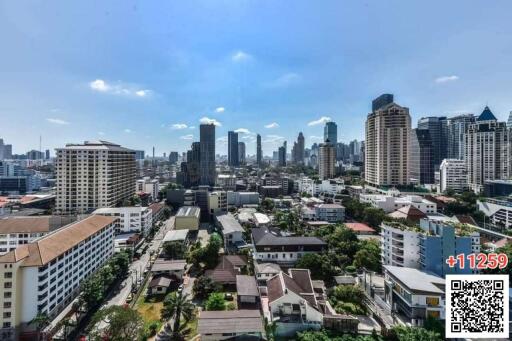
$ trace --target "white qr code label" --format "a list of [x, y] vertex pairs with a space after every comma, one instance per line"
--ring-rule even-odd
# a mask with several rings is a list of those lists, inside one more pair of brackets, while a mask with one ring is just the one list
[[508, 338], [509, 334], [509, 279], [508, 275], [446, 275], [446, 338]]

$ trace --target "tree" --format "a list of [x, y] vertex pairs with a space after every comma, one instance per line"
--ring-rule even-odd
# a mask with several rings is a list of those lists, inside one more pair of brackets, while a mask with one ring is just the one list
[[329, 299], [332, 305], [337, 312], [340, 313], [365, 314], [366, 311], [362, 303], [364, 298], [364, 293], [359, 286], [345, 285], [339, 285], [332, 290], [329, 295]]
[[297, 333], [297, 340], [300, 341], [379, 341], [383, 338], [379, 336], [356, 336], [349, 334], [339, 334], [335, 331], [325, 330], [318, 331], [305, 331]]
[[206, 247], [202, 248], [199, 246], [194, 247], [188, 255], [187, 260], [190, 263], [192, 263], [197, 266], [201, 263], [205, 264], [207, 268], [211, 268], [215, 267], [218, 263], [219, 251], [222, 246], [222, 239], [218, 233], [213, 233], [210, 237], [210, 239]]
[[127, 250], [123, 251], [115, 254], [111, 259], [109, 263], [109, 264], [113, 264], [117, 278], [123, 278], [127, 275], [131, 261], [131, 251]]
[[163, 307], [161, 313], [161, 318], [165, 320], [174, 319], [174, 322], [172, 330], [173, 334], [176, 338], [180, 337], [179, 331], [181, 324], [181, 318], [183, 318], [186, 322], [190, 321], [193, 315], [194, 307], [192, 303], [188, 300], [188, 295], [177, 294], [176, 292], [172, 292], [166, 296], [163, 303]]
[[226, 308], [226, 302], [223, 293], [211, 293], [208, 298], [205, 304], [205, 309], [209, 311], [211, 310], [215, 311], [216, 310], [225, 310]]
[[386, 217], [386, 213], [381, 209], [373, 207], [366, 207], [363, 211], [363, 216], [364, 214], [363, 220], [370, 226], [376, 229], [380, 229], [380, 226], [382, 222]]
[[103, 281], [97, 276], [91, 276], [83, 281], [81, 287], [81, 297], [86, 306], [85, 309], [90, 310], [94, 308], [101, 303], [104, 297], [104, 290]]
[[333, 258], [328, 254], [307, 253], [300, 258], [295, 265], [295, 268], [309, 269], [311, 274], [312, 279], [318, 279], [330, 282], [337, 273], [336, 269], [333, 263]]
[[175, 259], [182, 259], [186, 256], [185, 255], [187, 249], [184, 243], [179, 241], [173, 241], [169, 242], [166, 242], [163, 247], [163, 249], [168, 258]]
[[506, 267], [501, 269], [498, 267], [494, 269], [486, 269], [482, 272], [492, 274], [508, 274], [510, 279], [512, 280], [512, 243], [508, 243], [502, 247], [497, 249], [495, 252], [498, 254], [503, 253], [507, 255], [509, 261], [508, 262]]
[[162, 214], [165, 220], [169, 219], [171, 215], [171, 209], [169, 207], [165, 207], [163, 208], [163, 212]]
[[274, 208], [274, 202], [269, 198], [265, 198], [261, 203], [261, 208], [265, 211], [269, 212], [273, 210]]
[[[92, 330], [90, 334], [90, 339], [99, 341], [102, 340], [118, 341], [129, 340], [137, 340], [142, 336], [144, 329], [144, 323], [141, 315], [136, 311], [127, 307], [119, 306], [111, 306], [97, 312], [93, 317], [92, 324], [96, 329]], [[102, 325], [106, 325], [105, 329]]]
[[29, 324], [34, 325], [38, 333], [38, 339], [41, 339], [42, 330], [47, 326], [48, 326], [51, 320], [50, 319], [46, 313], [42, 312], [38, 312], [35, 317], [31, 320]]
[[381, 271], [381, 252], [379, 243], [375, 240], [372, 239], [368, 240], [364, 240], [359, 243], [359, 249], [354, 256], [354, 266], [358, 268], [365, 268], [372, 271], [379, 272]]
[[195, 298], [202, 299], [206, 299], [210, 294], [214, 292], [218, 292], [221, 290], [221, 286], [217, 283], [213, 282], [212, 279], [206, 276], [198, 276], [194, 282], [193, 287], [193, 293]]
[[410, 327], [400, 326], [393, 328], [393, 332], [396, 334], [398, 341], [440, 341], [444, 339], [437, 333], [433, 331], [429, 331], [423, 328], [415, 327]]

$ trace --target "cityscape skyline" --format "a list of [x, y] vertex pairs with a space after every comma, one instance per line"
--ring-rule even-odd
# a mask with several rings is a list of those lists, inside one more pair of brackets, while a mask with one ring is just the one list
[[[10, 3], [2, 5], [0, 25], [7, 51], [0, 58], [0, 69], [4, 77], [0, 90], [0, 115], [10, 118], [0, 126], [0, 135], [14, 146], [13, 154], [37, 148], [40, 134], [43, 138], [43, 149], [53, 150], [67, 143], [101, 138], [135, 149], [151, 150], [154, 145], [158, 155], [174, 150], [182, 152], [190, 148], [190, 142], [199, 138], [198, 126], [201, 120], [218, 122], [217, 142], [219, 154], [227, 154], [227, 130], [240, 131], [241, 141], [246, 142], [248, 155], [255, 155], [257, 133], [261, 134], [263, 154], [270, 155], [285, 139], [291, 143], [300, 130], [304, 133], [306, 146], [321, 141], [323, 124], [329, 118], [338, 123], [339, 141], [361, 140], [364, 134], [364, 122], [371, 109], [369, 100], [384, 92], [394, 93], [399, 102], [410, 108], [413, 123], [423, 116], [450, 116], [470, 112], [477, 115], [487, 103], [500, 121], [505, 121], [510, 111], [508, 73], [511, 61], [505, 57], [508, 47], [501, 44], [501, 37], [511, 34], [506, 15], [509, 1], [493, 5], [456, 1], [444, 4], [442, 12], [430, 4], [402, 4], [396, 13], [388, 10], [394, 6], [372, 1], [368, 4], [328, 2], [321, 8], [305, 2], [297, 2], [295, 11], [289, 13], [286, 30], [279, 18], [286, 5], [274, 3], [264, 4], [249, 1], [236, 4], [207, 5], [203, 14], [193, 11], [194, 4], [136, 4], [131, 8], [102, 4], [92, 12], [89, 4], [59, 4], [68, 16], [61, 16], [51, 6]], [[444, 23], [442, 28], [431, 27], [431, 16]], [[378, 57], [369, 56], [369, 49], [379, 50]], [[131, 39], [119, 39], [119, 32], [127, 33]], [[83, 49], [83, 41], [89, 41], [88, 49]], [[257, 27], [258, 39], [254, 39], [254, 27]], [[267, 26], [257, 25], [262, 18]], [[421, 29], [426, 25], [432, 28], [427, 31]], [[23, 136], [17, 132], [24, 126]], [[397, 25], [386, 25], [391, 20]]]

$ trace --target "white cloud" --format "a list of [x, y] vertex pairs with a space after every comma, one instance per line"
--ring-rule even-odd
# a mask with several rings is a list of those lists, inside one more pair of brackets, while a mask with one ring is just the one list
[[239, 128], [235, 130], [234, 131], [234, 132], [242, 134], [251, 134], [251, 132], [246, 128]]
[[292, 73], [287, 73], [281, 76], [274, 80], [264, 84], [264, 85], [268, 87], [273, 88], [285, 87], [300, 82], [302, 78], [299, 74], [291, 72]]
[[110, 84], [104, 80], [100, 79], [95, 80], [90, 82], [89, 87], [94, 91], [116, 95], [121, 95], [137, 97], [146, 97], [152, 93], [152, 91], [148, 89], [141, 89], [141, 88], [131, 84], [127, 84], [120, 82], [114, 84]]
[[182, 123], [171, 124], [171, 129], [176, 130], [186, 129], [188, 126], [186, 124]]
[[266, 135], [266, 138], [261, 142], [269, 143], [273, 143], [283, 141], [285, 138], [281, 136], [277, 135]]
[[103, 136], [105, 135], [105, 133], [101, 131], [100, 132], [99, 130], [98, 135]]
[[268, 129], [277, 128], [279, 127], [279, 124], [275, 122], [273, 122], [271, 123], [264, 126], [264, 127]]
[[54, 124], [61, 125], [67, 125], [70, 123], [66, 121], [58, 118], [46, 118], [47, 121]]
[[223, 107], [217, 107], [215, 110], [216, 113], [223, 113], [225, 110], [225, 108]]
[[206, 117], [203, 117], [198, 121], [202, 124], [214, 124], [216, 126], [221, 126], [221, 123], [215, 119]]
[[456, 81], [460, 78], [459, 77], [455, 75], [451, 75], [449, 76], [442, 76], [435, 79], [435, 82], [438, 83], [444, 83], [449, 82]]
[[197, 127], [194, 126], [190, 126], [189, 129], [195, 129]]
[[217, 137], [217, 142], [221, 143], [222, 144], [226, 144], [228, 142], [228, 138], [227, 136], [223, 136], [218, 138]]
[[192, 140], [194, 136], [192, 135], [194, 134], [189, 134], [181, 136], [180, 135], [180, 139], [187, 140]]
[[308, 137], [312, 140], [321, 140], [319, 141], [323, 140], [323, 137], [322, 136], [316, 136], [312, 135]]
[[323, 116], [317, 120], [312, 121], [308, 123], [308, 126], [313, 126], [317, 125], [324, 124], [327, 122], [333, 121], [332, 120], [331, 118], [326, 116]]
[[127, 133], [131, 133], [132, 131], [133, 130], [126, 128], [128, 129], [124, 129], [124, 132]]
[[241, 50], [236, 52], [231, 56], [232, 61], [235, 62], [243, 62], [248, 61], [252, 59], [252, 56], [249, 54]]

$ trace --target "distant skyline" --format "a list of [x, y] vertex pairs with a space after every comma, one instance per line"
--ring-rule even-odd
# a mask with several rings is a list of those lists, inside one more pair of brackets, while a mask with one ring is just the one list
[[257, 132], [261, 135], [264, 155], [271, 155], [285, 139], [290, 144], [301, 130], [304, 134], [306, 147], [323, 140], [323, 125], [331, 119], [338, 124], [338, 141], [347, 143], [353, 139], [364, 140], [364, 123], [373, 99], [383, 93], [393, 93], [397, 103], [410, 108], [414, 128], [420, 117], [473, 113], [478, 115], [487, 104], [500, 121], [506, 121], [512, 108], [512, 53], [510, 15], [512, 2], [504, 0], [488, 2], [469, 0], [415, 2], [393, 1], [294, 1], [292, 7], [288, 1], [114, 1], [100, 3], [32, 0], [27, 2], [7, 1], [0, 3], [0, 34], [2, 45], [0, 56], [0, 138], [13, 145], [13, 153], [20, 154], [39, 147], [39, 135], [43, 140], [42, 150], [62, 147], [67, 143], [103, 139], [134, 149], [144, 149], [149, 156], [154, 145], [158, 154], [188, 150], [192, 141], [199, 141], [199, 123], [206, 122], [216, 123], [217, 154], [227, 154], [227, 131], [237, 131], [249, 155], [255, 155]]

